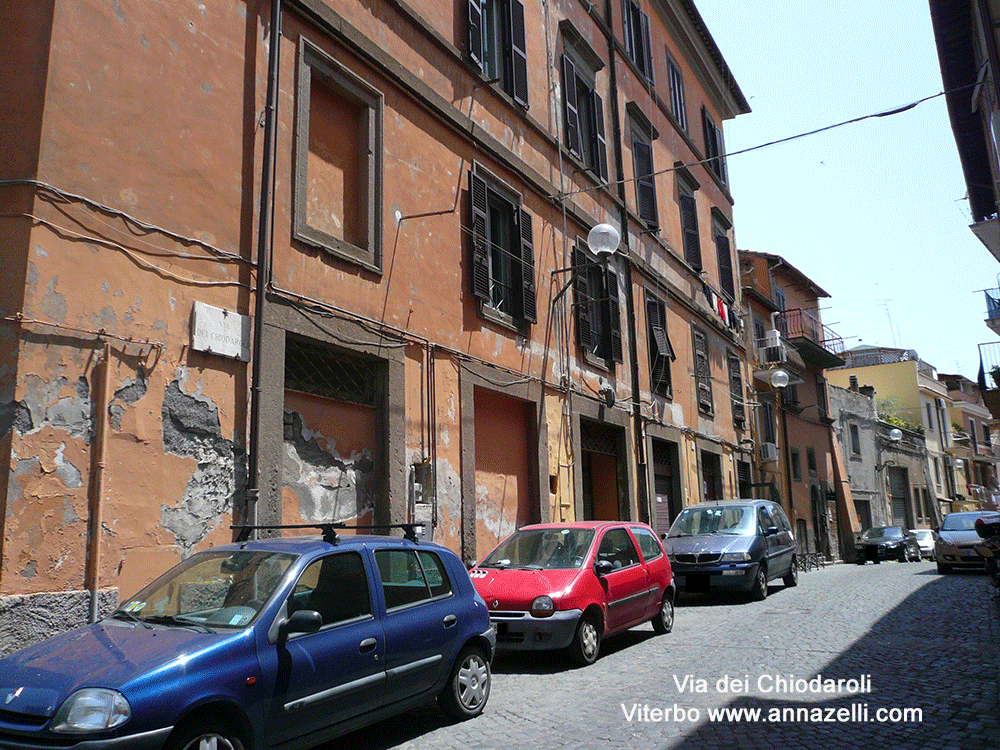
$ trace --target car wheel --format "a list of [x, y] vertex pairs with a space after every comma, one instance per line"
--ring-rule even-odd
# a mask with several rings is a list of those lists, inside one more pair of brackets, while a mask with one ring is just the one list
[[665, 592], [661, 601], [661, 605], [656, 615], [652, 618], [651, 623], [654, 630], [657, 634], [665, 634], [671, 632], [674, 622], [674, 604], [669, 592]]
[[221, 723], [205, 722], [198, 722], [187, 725], [182, 725], [169, 741], [166, 746], [167, 750], [243, 750], [244, 746], [241, 740], [231, 727], [223, 727]]
[[798, 582], [797, 562], [793, 557], [792, 563], [788, 572], [783, 578], [784, 587], [795, 587]]
[[593, 614], [585, 614], [581, 618], [573, 641], [570, 646], [570, 655], [573, 662], [580, 666], [585, 666], [593, 663], [597, 659], [600, 648], [601, 635], [599, 622]]
[[766, 568], [762, 563], [758, 567], [752, 587], [750, 591], [750, 598], [755, 601], [762, 601], [766, 599], [767, 595], [767, 573]]
[[936, 565], [938, 573], [943, 575], [950, 574], [952, 571], [951, 566], [943, 564], [938, 561]]
[[489, 697], [491, 681], [490, 666], [481, 650], [473, 646], [467, 646], [460, 654], [454, 665], [449, 682], [439, 696], [439, 705], [452, 718], [460, 721], [478, 716], [483, 710]]

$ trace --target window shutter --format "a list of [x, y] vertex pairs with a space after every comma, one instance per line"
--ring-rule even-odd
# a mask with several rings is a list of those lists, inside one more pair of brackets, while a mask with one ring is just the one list
[[608, 181], [607, 150], [605, 132], [603, 106], [603, 102], [596, 90], [593, 94], [594, 119], [597, 144], [597, 161], [596, 170], [602, 180]]
[[641, 28], [643, 49], [641, 52], [641, 58], [635, 60], [651, 84], [654, 82], [653, 67], [652, 63], [649, 16], [644, 12], [640, 11], [641, 15]]
[[635, 164], [638, 213], [650, 228], [658, 227], [656, 204], [655, 185], [653, 174], [652, 151], [651, 145], [640, 140], [634, 140], [633, 144], [634, 160]]
[[525, 321], [532, 323], [537, 323], [536, 300], [536, 287], [534, 277], [533, 244], [533, 236], [531, 216], [526, 210], [520, 208], [521, 262], [522, 290], [522, 316]]
[[528, 92], [526, 40], [524, 19], [525, 15], [523, 3], [519, 0], [510, 0], [512, 56], [513, 88], [513, 99], [527, 110], [529, 105]]
[[687, 263], [696, 270], [700, 271], [702, 267], [701, 253], [696, 204], [694, 196], [686, 193], [681, 193], [679, 197], [683, 235], [684, 256]]
[[728, 358], [730, 389], [734, 424], [738, 427], [742, 427], [746, 422], [744, 395], [739, 358], [730, 352]]
[[719, 177], [722, 182], [727, 184], [727, 172], [723, 139], [723, 135], [721, 127], [715, 128], [713, 123], [715, 137], [716, 163], [716, 170]]
[[606, 293], [608, 297], [608, 307], [610, 330], [611, 358], [618, 363], [623, 362], [623, 346], [620, 319], [620, 305], [618, 297], [618, 275], [609, 269], [606, 273]]
[[707, 340], [704, 334], [694, 328], [693, 335], [695, 366], [695, 373], [697, 385], [697, 397], [699, 410], [711, 414], [713, 410], [713, 406], [710, 365], [709, 361]]
[[647, 302], [647, 322], [650, 333], [649, 350], [650, 358], [651, 386], [654, 391], [665, 392], [670, 389], [670, 361], [675, 358], [666, 333], [665, 309], [660, 301], [651, 297]]
[[578, 157], [582, 157], [581, 138], [579, 123], [579, 115], [578, 96], [576, 84], [576, 67], [567, 55], [562, 55], [563, 79], [565, 138], [565, 144], [569, 151]]
[[468, 0], [468, 32], [469, 40], [468, 53], [470, 58], [482, 73], [483, 67], [483, 19], [482, 0]]
[[472, 292], [475, 297], [484, 300], [489, 300], [490, 294], [490, 288], [489, 243], [487, 235], [487, 187], [485, 181], [470, 170], [469, 176], [470, 188], [472, 243], [471, 274]]
[[732, 263], [729, 241], [726, 234], [720, 232], [716, 234], [716, 244], [719, 272], [721, 287], [729, 296], [730, 300], [735, 300], [735, 293]]
[[629, 0], [623, 0], [622, 6], [623, 24], [623, 39], [626, 55], [630, 58], [634, 60], [635, 56], [633, 45], [632, 14], [632, 2]]
[[591, 346], [590, 301], [588, 292], [587, 259], [584, 253], [576, 247], [573, 252], [574, 282], [574, 304], [576, 312], [576, 322], [578, 343], [584, 350], [589, 351]]

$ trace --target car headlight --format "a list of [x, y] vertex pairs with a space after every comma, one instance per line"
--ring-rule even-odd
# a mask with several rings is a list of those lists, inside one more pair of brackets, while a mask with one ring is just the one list
[[730, 552], [722, 554], [721, 561], [724, 562], [746, 562], [751, 559], [750, 554], [746, 552]]
[[121, 725], [130, 717], [131, 708], [126, 698], [119, 691], [103, 688], [85, 688], [73, 693], [62, 705], [52, 720], [52, 731], [69, 733], [78, 732], [90, 732], [110, 729]]
[[551, 597], [543, 595], [534, 599], [531, 605], [530, 611], [533, 616], [540, 617], [544, 617], [552, 615], [554, 611], [554, 603]]

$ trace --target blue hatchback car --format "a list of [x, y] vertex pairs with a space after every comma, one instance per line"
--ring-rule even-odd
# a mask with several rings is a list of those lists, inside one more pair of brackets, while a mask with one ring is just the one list
[[123, 604], [110, 618], [53, 638], [0, 660], [0, 748], [22, 750], [121, 748], [125, 750], [253, 750], [308, 747], [436, 697], [446, 713], [459, 720], [479, 715], [488, 700], [495, 639], [486, 607], [458, 556], [441, 546], [386, 537], [334, 536], [245, 541], [191, 555]]

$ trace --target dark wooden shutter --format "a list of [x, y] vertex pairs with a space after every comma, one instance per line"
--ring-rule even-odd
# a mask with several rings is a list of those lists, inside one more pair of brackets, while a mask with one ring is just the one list
[[735, 300], [735, 295], [734, 280], [729, 240], [726, 234], [720, 232], [716, 234], [716, 244], [720, 283], [722, 288], [729, 296], [730, 300]]
[[697, 385], [697, 398], [699, 410], [709, 414], [713, 412], [713, 405], [711, 381], [711, 374], [707, 339], [704, 333], [693, 328], [693, 341], [695, 372], [695, 377]]
[[468, 53], [470, 58], [476, 65], [479, 70], [483, 71], [483, 19], [482, 0], [468, 0]]
[[651, 84], [654, 80], [651, 50], [651, 41], [649, 16], [644, 12], [640, 11], [641, 15], [641, 39], [643, 48], [641, 52], [641, 56], [636, 61]]
[[576, 67], [567, 55], [563, 55], [562, 59], [563, 77], [563, 87], [565, 134], [565, 144], [569, 151], [578, 157], [582, 157], [581, 136], [579, 125], [579, 109], [576, 82]]
[[633, 140], [633, 147], [636, 178], [637, 199], [639, 216], [652, 228], [658, 226], [656, 205], [655, 184], [653, 174], [652, 150], [651, 145], [640, 140]]
[[510, 0], [512, 56], [513, 88], [513, 99], [527, 110], [529, 105], [525, 25], [524, 21], [525, 17], [524, 6], [521, 0]]
[[522, 304], [522, 319], [533, 324], [537, 322], [536, 301], [536, 287], [534, 277], [533, 244], [533, 236], [531, 216], [526, 210], [520, 208], [519, 221], [520, 225], [521, 247]]
[[588, 288], [588, 270], [587, 265], [588, 261], [584, 253], [579, 248], [574, 248], [572, 265], [574, 269], [574, 302], [578, 343], [583, 350], [589, 351], [591, 347], [590, 302]]
[[696, 203], [693, 195], [681, 192], [679, 196], [681, 218], [683, 234], [684, 256], [687, 263], [696, 270], [701, 271], [702, 265], [701, 252]]
[[728, 361], [730, 388], [734, 425], [741, 427], [745, 424], [746, 420], [744, 393], [742, 381], [740, 359], [730, 352], [728, 356]]
[[635, 56], [633, 44], [632, 14], [632, 4], [631, 0], [623, 0], [622, 4], [623, 26], [623, 39], [626, 55], [630, 58], [634, 60]]
[[594, 120], [597, 145], [597, 149], [596, 160], [597, 158], [596, 170], [602, 180], [608, 181], [607, 148], [605, 132], [603, 106], [603, 102], [600, 96], [594, 90], [593, 95]]
[[618, 275], [609, 269], [606, 272], [606, 288], [610, 335], [611, 358], [618, 363], [623, 362], [623, 347], [620, 317], [620, 305], [618, 297]]
[[670, 362], [674, 357], [673, 352], [666, 334], [666, 319], [665, 308], [659, 300], [651, 297], [647, 299], [647, 322], [649, 333], [648, 347], [650, 356], [650, 369], [651, 387], [654, 391], [667, 392], [670, 387]]
[[472, 246], [471, 261], [471, 276], [472, 292], [475, 297], [484, 300], [490, 300], [490, 263], [489, 243], [487, 233], [487, 212], [488, 208], [487, 193], [487, 187], [485, 181], [470, 170], [469, 177], [470, 193]]

